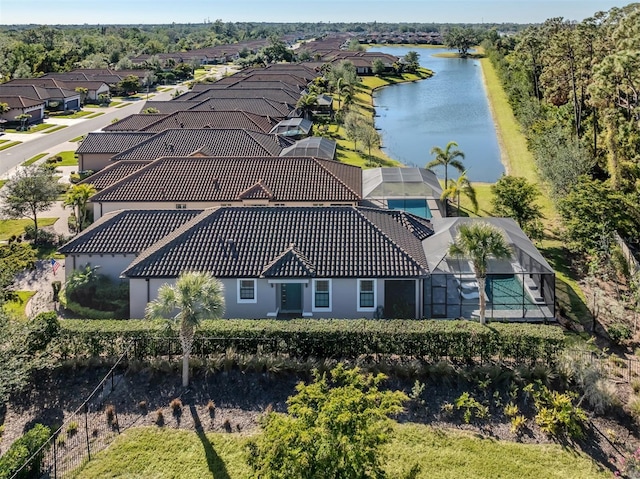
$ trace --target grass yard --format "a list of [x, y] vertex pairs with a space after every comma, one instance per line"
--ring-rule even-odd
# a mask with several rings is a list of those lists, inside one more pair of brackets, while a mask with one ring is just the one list
[[8, 133], [31, 134], [31, 133], [40, 132], [47, 129], [52, 128], [56, 125], [53, 124], [45, 123], [35, 125], [31, 125], [27, 131], [19, 131], [15, 129], [6, 129], [5, 131]]
[[[390, 478], [406, 477], [411, 468], [417, 465], [420, 470], [415, 479], [487, 479], [491, 478], [512, 479], [601, 479], [613, 477], [611, 473], [600, 468], [584, 455], [557, 445], [520, 444], [481, 438], [476, 435], [457, 431], [440, 430], [417, 424], [397, 424], [394, 441], [386, 446], [387, 457], [386, 470]], [[164, 428], [140, 428], [129, 430], [120, 435], [109, 448], [95, 455], [93, 460], [70, 476], [84, 479], [138, 477], [185, 479], [204, 477], [243, 479], [249, 477], [250, 471], [246, 464], [245, 447], [249, 436], [237, 434], [215, 433], [198, 435], [194, 432]]]
[[55, 132], [68, 127], [68, 125], [59, 125], [55, 127], [42, 132], [47, 134]]
[[539, 178], [533, 156], [528, 149], [526, 139], [514, 115], [496, 72], [488, 58], [481, 59], [483, 75], [491, 109], [496, 126], [498, 139], [503, 156], [502, 160], [505, 165], [508, 174], [525, 178], [539, 187], [541, 194], [538, 200], [544, 214], [545, 238], [538, 247], [545, 258], [556, 272], [556, 295], [562, 313], [572, 321], [590, 322], [591, 315], [585, 303], [585, 298], [567, 261], [567, 254], [561, 239], [557, 238], [556, 232], [560, 224], [559, 216], [546, 186]]
[[11, 141], [0, 144], [0, 151], [4, 150], [22, 143], [21, 141]]
[[37, 293], [34, 291], [17, 291], [17, 300], [13, 301], [9, 301], [4, 304], [3, 308], [6, 314], [11, 318], [19, 320], [26, 320], [27, 318], [25, 311], [26, 305], [30, 298]]
[[3, 185], [4, 187], [4, 184], [6, 184], [8, 180], [4, 179], [0, 179], [0, 187], [1, 189]]
[[48, 155], [48, 153], [41, 153], [29, 159], [22, 163], [22, 166], [28, 166], [34, 163], [40, 159]]
[[76, 137], [68, 141], [73, 142], [77, 142], [75, 143], [82, 141], [85, 137], [85, 135], [81, 135], [81, 136]]
[[87, 118], [90, 119], [95, 118], [104, 114], [104, 112], [98, 112], [90, 114]]
[[55, 163], [55, 167], [72, 166], [78, 166], [78, 160], [75, 156], [75, 151], [65, 151], [58, 153], [53, 156], [60, 156], [63, 161]]
[[89, 111], [84, 111], [83, 110], [70, 114], [60, 115], [56, 115], [56, 118], [75, 119], [81, 118], [91, 114], [91, 112]]
[[122, 108], [132, 104], [133, 103], [127, 102], [125, 103], [121, 103], [116, 106], [116, 108]]
[[[25, 226], [34, 224], [31, 219], [12, 219], [10, 220], [0, 220], [0, 241], [7, 240], [13, 236], [23, 235]], [[59, 218], [38, 218], [38, 227], [40, 228], [53, 225]]]

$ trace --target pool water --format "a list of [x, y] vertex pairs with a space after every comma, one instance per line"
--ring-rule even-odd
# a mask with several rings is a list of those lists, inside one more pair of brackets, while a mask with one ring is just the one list
[[519, 278], [514, 275], [492, 275], [487, 277], [486, 285], [485, 289], [489, 300], [491, 302], [494, 309], [517, 309], [523, 306], [531, 306], [535, 305], [525, 290], [523, 290], [523, 285]]

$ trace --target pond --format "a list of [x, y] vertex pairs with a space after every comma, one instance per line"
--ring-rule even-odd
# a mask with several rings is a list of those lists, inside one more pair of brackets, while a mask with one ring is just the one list
[[[495, 182], [505, 171], [500, 159], [500, 150], [483, 82], [482, 72], [479, 60], [433, 57], [434, 54], [452, 51], [442, 48], [430, 48], [391, 46], [384, 46], [368, 49], [401, 57], [411, 50], [420, 53], [420, 65], [434, 71], [434, 76], [426, 80], [389, 86], [378, 90], [374, 96], [376, 114], [375, 123], [381, 134], [384, 151], [391, 157], [409, 166], [423, 167], [434, 158], [429, 152], [434, 145], [444, 148], [449, 141], [457, 141], [459, 149], [465, 153], [464, 163], [470, 180], [476, 182]], [[449, 178], [457, 178], [457, 172], [449, 167]], [[440, 178], [444, 176], [444, 169], [434, 169]]]

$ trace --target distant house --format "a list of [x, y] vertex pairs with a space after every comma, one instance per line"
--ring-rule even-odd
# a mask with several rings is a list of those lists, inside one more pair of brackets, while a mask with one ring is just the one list
[[90, 132], [81, 142], [76, 152], [78, 156], [79, 168], [80, 171], [87, 170], [97, 171], [105, 167], [113, 156], [141, 143], [146, 139], [153, 137], [157, 133], [149, 132], [129, 132], [125, 133], [121, 132]]
[[[90, 199], [96, 219], [110, 212], [122, 209], [197, 209], [218, 206], [264, 205], [301, 206], [357, 205], [361, 198], [361, 168], [318, 158], [270, 157], [190, 157], [174, 158], [168, 157], [156, 160], [103, 188]], [[98, 184], [103, 183], [102, 174], [123, 163], [128, 165], [134, 162], [121, 161], [97, 173]], [[92, 184], [92, 176], [84, 181]], [[111, 177], [118, 178], [119, 171]]]
[[86, 89], [86, 100], [93, 102], [97, 102], [101, 94], [109, 94], [109, 86], [105, 82], [82, 79], [63, 79], [53, 74], [48, 74], [37, 78], [14, 79], [9, 83], [22, 84], [29, 84], [44, 88], [62, 88], [71, 91], [79, 92], [75, 89]]
[[27, 122], [29, 124], [37, 123], [41, 122], [44, 116], [45, 108], [45, 101], [37, 99], [28, 98], [20, 96], [8, 96], [0, 95], [0, 103], [6, 103], [9, 107], [9, 111], [0, 114], [0, 119], [5, 120], [1, 123], [9, 123], [18, 124], [22, 120], [16, 119], [16, 117], [24, 114], [31, 115]]
[[77, 92], [63, 88], [57, 87], [46, 88], [30, 84], [15, 83], [14, 80], [6, 83], [0, 84], [0, 96], [20, 96], [35, 100], [44, 101], [46, 110], [79, 110], [81, 105], [81, 95]]

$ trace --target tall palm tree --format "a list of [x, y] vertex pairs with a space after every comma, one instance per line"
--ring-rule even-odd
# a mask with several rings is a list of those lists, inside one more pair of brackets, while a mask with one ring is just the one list
[[480, 313], [480, 322], [483, 326], [486, 322], [485, 317], [486, 309], [485, 288], [488, 264], [489, 258], [502, 259], [512, 258], [512, 251], [501, 231], [486, 222], [473, 222], [460, 225], [456, 239], [449, 247], [449, 255], [463, 257], [471, 261], [478, 284]]
[[97, 191], [93, 185], [89, 184], [79, 184], [72, 186], [67, 192], [63, 204], [77, 209], [77, 230], [78, 232], [82, 231], [84, 225], [86, 213], [86, 206], [89, 200]]
[[445, 177], [444, 186], [448, 185], [448, 167], [451, 166], [461, 173], [465, 171], [464, 165], [456, 158], [466, 158], [463, 152], [457, 149], [458, 145], [455, 141], [450, 141], [444, 149], [437, 146], [432, 147], [429, 154], [435, 155], [435, 159], [431, 161], [426, 165], [426, 169], [432, 170], [431, 169], [438, 166], [443, 166], [445, 171]]
[[449, 184], [443, 192], [441, 196], [441, 200], [444, 201], [449, 198], [455, 197], [457, 204], [457, 216], [460, 216], [460, 196], [464, 193], [471, 202], [475, 214], [478, 210], [478, 204], [476, 196], [476, 192], [471, 183], [468, 179], [465, 171], [459, 176], [457, 180], [449, 180]]
[[185, 272], [180, 275], [176, 281], [175, 285], [164, 284], [158, 289], [158, 298], [147, 305], [146, 314], [147, 318], [164, 318], [175, 313], [171, 320], [179, 325], [179, 333], [183, 355], [183, 364], [182, 379], [183, 387], [188, 387], [189, 381], [189, 358], [193, 343], [196, 328], [203, 319], [213, 319], [220, 318], [224, 311], [224, 291], [223, 284], [211, 275], [205, 272]]

